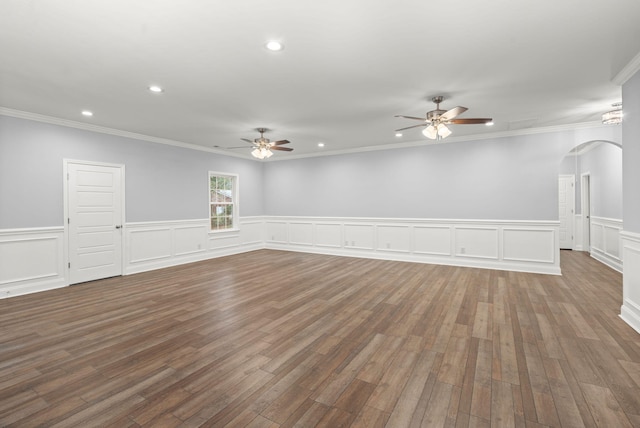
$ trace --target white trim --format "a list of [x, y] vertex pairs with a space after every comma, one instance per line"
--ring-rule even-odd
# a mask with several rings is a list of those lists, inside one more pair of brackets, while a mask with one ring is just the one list
[[[209, 219], [196, 219], [180, 221], [159, 221], [128, 223], [126, 228], [127, 242], [127, 256], [125, 266], [126, 275], [215, 258], [264, 248], [263, 230], [265, 225], [260, 217], [239, 218], [239, 229], [213, 233], [209, 231]], [[193, 233], [188, 233], [181, 239], [181, 231], [197, 231]], [[257, 228], [249, 227], [256, 224]], [[197, 233], [198, 228], [202, 233]]]
[[29, 112], [12, 109], [5, 107], [0, 107], [0, 115], [24, 119], [66, 127], [94, 132], [161, 144], [201, 151], [248, 159], [251, 157], [240, 154], [224, 150], [220, 150], [199, 145], [193, 144], [131, 132], [112, 128], [104, 127], [88, 123], [80, 122], [48, 116]]
[[[575, 174], [559, 174], [558, 179], [559, 185], [568, 179], [571, 189], [566, 196], [567, 198], [566, 208], [568, 208], [569, 212], [565, 212], [567, 219], [567, 233], [570, 237], [564, 242], [568, 241], [569, 245], [568, 247], [560, 245], [562, 249], [575, 249], [576, 244], [575, 243], [575, 213], [576, 209], [575, 204], [576, 177]], [[560, 208], [560, 199], [558, 202]]]
[[[126, 223], [123, 228], [124, 256], [123, 274], [126, 275], [266, 248], [322, 254], [458, 266], [552, 274], [559, 275], [558, 221], [408, 219], [368, 218], [251, 216], [240, 218], [240, 230], [221, 234], [208, 234], [208, 219], [138, 222]], [[1, 278], [0, 298], [61, 287], [68, 285], [63, 247], [64, 227], [0, 230], [0, 243], [8, 242], [12, 245], [20, 245], [25, 242], [32, 247], [21, 249], [20, 254], [28, 254], [22, 266], [12, 278]], [[473, 245], [474, 253], [462, 254], [459, 250], [460, 243], [456, 238], [456, 231], [492, 231], [486, 235], [466, 235], [467, 242]], [[291, 226], [309, 225], [313, 233], [303, 227], [304, 233], [292, 237], [300, 242], [291, 242]], [[356, 227], [349, 239], [355, 242], [346, 243], [345, 227]], [[40, 242], [56, 242], [56, 246], [37, 247]], [[55, 274], [50, 276], [52, 263], [56, 265]], [[269, 232], [269, 225], [278, 225]], [[319, 226], [327, 235], [320, 235]]]
[[120, 222], [123, 227], [121, 245], [121, 263], [122, 269], [121, 274], [124, 274], [126, 241], [125, 243], [126, 218], [125, 175], [125, 164], [120, 164], [100, 162], [88, 161], [63, 158], [63, 211], [64, 239], [65, 281], [70, 281], [70, 269], [69, 264], [70, 256], [69, 251], [70, 235], [68, 219], [70, 215], [68, 207], [69, 203], [69, 196], [68, 192], [69, 180], [69, 164], [87, 165], [92, 166], [115, 168], [119, 169], [121, 174], [120, 187], [121, 203], [121, 217]]
[[620, 317], [640, 334], [640, 234], [626, 231], [622, 231], [620, 234], [622, 245], [623, 256], [626, 261], [623, 266], [623, 303], [621, 307]]
[[624, 84], [640, 70], [640, 52], [611, 80], [617, 85], [621, 86]]
[[623, 253], [622, 244], [620, 236], [623, 228], [623, 221], [620, 219], [607, 218], [595, 216], [591, 216], [591, 247], [590, 256], [619, 272], [623, 272]]
[[293, 155], [291, 154], [286, 157], [271, 157], [268, 162], [275, 162], [306, 158], [325, 156], [340, 155], [385, 150], [404, 148], [419, 147], [437, 144], [455, 143], [467, 141], [475, 141], [520, 136], [533, 135], [556, 132], [571, 131], [582, 129], [601, 128], [605, 126], [599, 121], [588, 122], [533, 128], [528, 128], [490, 133], [477, 134], [461, 136], [451, 136], [443, 140], [419, 140], [402, 143], [396, 143], [362, 147], [350, 149], [325, 151], [306, 154]]
[[[0, 230], [0, 298], [4, 298], [16, 296], [58, 288], [68, 285], [65, 275], [64, 250], [64, 227], [46, 227], [45, 228], [19, 229], [12, 229]], [[10, 264], [3, 267], [3, 263]]]
[[591, 232], [591, 206], [590, 208], [591, 200], [591, 181], [590, 172], [588, 171], [580, 174], [581, 204], [582, 228], [581, 240], [583, 251], [590, 252], [592, 239]]
[[[553, 274], [560, 274], [558, 237], [559, 221], [530, 221], [417, 219], [310, 217], [266, 216], [264, 220], [267, 228], [271, 225], [278, 225], [268, 233], [265, 248], [273, 249], [335, 255], [473, 267]], [[290, 240], [290, 224], [306, 223], [316, 228], [320, 225], [329, 225], [341, 228], [341, 242], [322, 242], [316, 233], [313, 242], [295, 243]], [[416, 240], [418, 231], [435, 230], [441, 231], [439, 235], [427, 235], [429, 239], [438, 239], [432, 250], [419, 248]], [[505, 232], [531, 232], [507, 235], [510, 254], [505, 255]], [[351, 238], [345, 235], [348, 227], [361, 226]], [[382, 227], [388, 232], [385, 242], [379, 242], [379, 232]], [[465, 232], [486, 231], [490, 234], [459, 234]], [[461, 245], [469, 246], [470, 251], [461, 252]], [[513, 252], [518, 245], [527, 249]], [[393, 236], [394, 228], [398, 233]]]
[[[239, 193], [240, 181], [238, 173], [233, 173], [217, 171], [208, 171], [208, 179], [207, 183], [208, 195], [208, 199], [209, 203], [207, 207], [207, 212], [209, 216], [208, 227], [209, 233], [214, 234], [229, 232], [235, 232], [239, 231], [238, 224], [240, 220], [239, 209], [240, 211], [240, 200]], [[229, 229], [220, 229], [212, 230], [210, 225], [211, 219], [211, 204], [213, 203], [211, 200], [211, 176], [233, 178], [232, 189], [233, 219], [232, 218], [233, 228]]]
[[0, 107], [0, 115], [30, 120], [78, 129], [167, 145], [212, 153], [260, 162], [274, 162], [314, 157], [366, 152], [393, 149], [423, 146], [430, 144], [440, 144], [502, 138], [507, 137], [540, 134], [603, 127], [600, 121], [585, 122], [544, 127], [518, 129], [499, 132], [478, 134], [462, 136], [452, 136], [444, 140], [432, 141], [418, 140], [410, 142], [379, 145], [340, 150], [317, 152], [299, 155], [289, 155], [285, 157], [273, 157], [267, 160], [260, 160], [251, 156], [248, 151], [244, 154], [240, 153], [235, 153], [229, 150], [222, 150], [189, 143], [141, 134], [64, 119], [12, 109], [5, 107]]

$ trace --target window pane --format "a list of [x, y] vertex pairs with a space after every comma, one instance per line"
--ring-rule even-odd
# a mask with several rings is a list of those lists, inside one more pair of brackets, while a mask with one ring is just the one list
[[233, 228], [234, 222], [234, 215], [235, 211], [233, 202], [236, 189], [236, 176], [218, 176], [210, 173], [209, 193], [210, 191], [210, 216], [211, 230], [221, 230]]

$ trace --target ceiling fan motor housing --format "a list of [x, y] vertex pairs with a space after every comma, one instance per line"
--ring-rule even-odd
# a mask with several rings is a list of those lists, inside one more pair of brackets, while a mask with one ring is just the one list
[[433, 110], [426, 113], [426, 117], [428, 121], [431, 121], [438, 118], [440, 116], [446, 112], [446, 110], [436, 109], [437, 110]]

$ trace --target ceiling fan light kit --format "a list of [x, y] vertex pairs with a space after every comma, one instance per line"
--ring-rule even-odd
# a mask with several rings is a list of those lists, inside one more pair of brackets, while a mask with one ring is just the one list
[[293, 148], [281, 147], [279, 146], [289, 144], [289, 140], [270, 141], [269, 139], [265, 138], [263, 134], [269, 130], [265, 128], [255, 128], [260, 133], [260, 137], [253, 140], [243, 138], [240, 139], [253, 145], [253, 149], [251, 152], [252, 156], [258, 159], [267, 159], [273, 155], [272, 150], [285, 151], [293, 151]]
[[444, 139], [453, 133], [447, 125], [456, 124], [492, 124], [492, 118], [476, 118], [456, 119], [457, 116], [468, 110], [466, 107], [458, 106], [448, 110], [444, 110], [440, 109], [439, 105], [445, 98], [441, 96], [432, 97], [432, 100], [436, 105], [436, 109], [428, 112], [424, 118], [400, 115], [395, 116], [425, 122], [421, 124], [398, 129], [395, 132], [417, 127], [426, 127], [422, 132], [424, 136], [430, 139]]

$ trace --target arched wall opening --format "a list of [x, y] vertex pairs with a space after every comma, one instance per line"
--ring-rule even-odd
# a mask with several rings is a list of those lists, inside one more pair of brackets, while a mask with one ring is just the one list
[[617, 270], [622, 271], [622, 252], [620, 246], [620, 234], [623, 230], [622, 171], [622, 146], [614, 141], [602, 140], [592, 140], [580, 144], [571, 150], [561, 161], [559, 171], [559, 194], [560, 248], [589, 252], [591, 256]]

